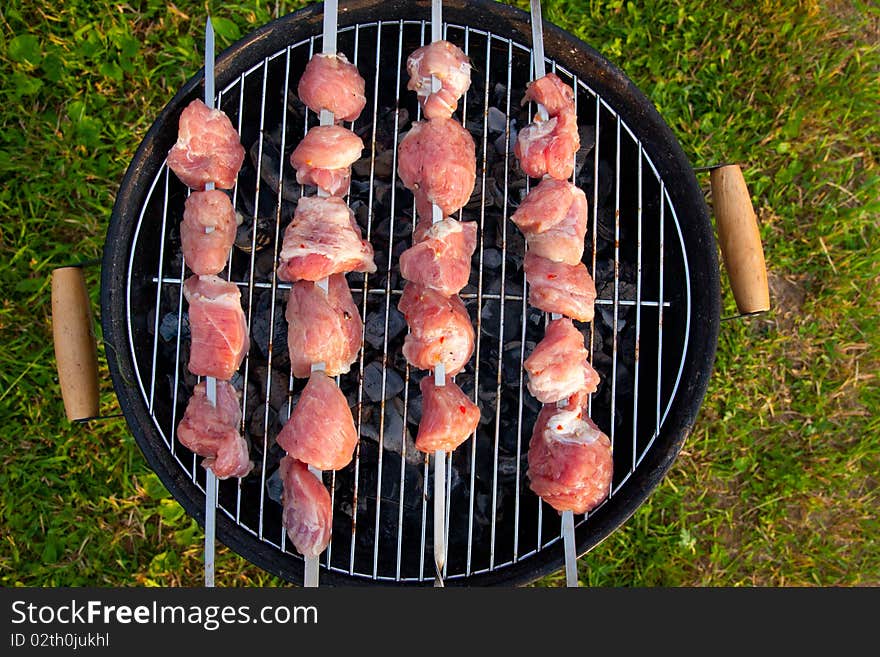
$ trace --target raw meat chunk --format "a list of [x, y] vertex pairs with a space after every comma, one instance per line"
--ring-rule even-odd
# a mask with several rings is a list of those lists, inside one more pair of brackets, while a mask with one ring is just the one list
[[480, 418], [480, 411], [476, 404], [468, 398], [455, 382], [447, 375], [444, 386], [436, 386], [434, 376], [429, 374], [421, 380], [420, 385], [422, 396], [422, 414], [416, 440], [416, 449], [428, 453], [440, 450], [451, 452], [467, 439], [477, 428]]
[[579, 391], [593, 392], [597, 389], [599, 381], [598, 375], [587, 360], [588, 351], [584, 346], [583, 336], [568, 317], [550, 321], [543, 338], [524, 362], [524, 367], [529, 377], [527, 385], [530, 392], [535, 398], [544, 403], [555, 402], [569, 397]]
[[240, 366], [249, 348], [248, 328], [240, 302], [240, 291], [236, 285], [212, 275], [203, 276], [193, 275], [184, 282], [184, 295], [189, 305], [189, 318], [191, 337], [190, 355], [188, 365], [189, 371], [196, 375], [214, 377], [220, 380], [229, 380]]
[[351, 460], [358, 436], [347, 400], [332, 378], [321, 371], [315, 371], [310, 376], [290, 417], [277, 437], [277, 442], [289, 455], [321, 470], [338, 470], [344, 468]]
[[583, 257], [584, 245], [588, 215], [588, 205], [585, 193], [579, 188], [569, 182], [547, 178], [532, 189], [510, 218], [524, 234], [529, 250], [535, 254], [556, 262], [563, 262], [570, 265], [577, 265]]
[[342, 52], [332, 55], [317, 53], [308, 62], [298, 84], [297, 91], [300, 99], [316, 114], [325, 109], [333, 113], [336, 121], [353, 121], [358, 118], [366, 104], [365, 89], [365, 81], [357, 69]]
[[186, 199], [183, 217], [180, 228], [182, 248], [187, 266], [196, 274], [202, 275], [217, 274], [224, 269], [235, 238], [237, 226], [234, 208], [227, 194], [219, 190], [195, 191]]
[[420, 206], [419, 211], [424, 217], [424, 208], [432, 203], [439, 205], [445, 217], [460, 209], [467, 203], [473, 191], [476, 178], [475, 144], [469, 132], [453, 119], [434, 119], [436, 120], [415, 122], [399, 145], [398, 173], [405, 186], [413, 192]]
[[218, 109], [209, 109], [202, 100], [194, 99], [182, 112], [179, 121], [177, 141], [168, 153], [167, 164], [182, 182], [192, 189], [201, 190], [212, 181], [218, 189], [230, 189], [234, 186], [246, 152], [240, 142], [239, 136], [226, 114]]
[[318, 281], [334, 274], [354, 271], [371, 273], [376, 271], [372, 246], [363, 239], [353, 213], [343, 200], [337, 197], [303, 197], [299, 201], [292, 221], [285, 231], [280, 255], [279, 278], [291, 282], [299, 280]]
[[533, 101], [543, 105], [550, 117], [556, 116], [565, 111], [574, 113], [575, 109], [573, 89], [567, 85], [556, 75], [551, 72], [542, 77], [528, 83], [525, 95], [522, 102]]
[[580, 262], [575, 265], [554, 262], [538, 255], [531, 251], [527, 251], [524, 260], [524, 268], [529, 288], [528, 302], [532, 306], [549, 313], [556, 313], [583, 322], [593, 321], [594, 313], [594, 305], [596, 297], [596, 289], [593, 280], [584, 264]]
[[201, 465], [212, 470], [219, 479], [246, 476], [254, 466], [249, 457], [247, 444], [239, 433], [239, 425], [241, 421], [241, 412], [236, 391], [230, 383], [223, 381], [216, 381], [216, 407], [207, 399], [206, 382], [203, 381], [196, 385], [193, 394], [188, 403], [183, 417], [178, 426], [177, 435], [182, 445], [204, 458]]
[[446, 297], [456, 294], [467, 284], [470, 275], [471, 257], [476, 247], [477, 239], [476, 235], [477, 227], [475, 222], [467, 222], [463, 223], [451, 218], [447, 218], [435, 224], [423, 221], [424, 225], [417, 228], [414, 234], [414, 244], [400, 255], [400, 271], [403, 278], [439, 292]]
[[[436, 41], [414, 51], [407, 59], [407, 70], [410, 76], [407, 88], [416, 92], [425, 117], [430, 119], [451, 117], [457, 106], [458, 100], [470, 86], [470, 63], [468, 57], [455, 45], [447, 41]], [[438, 92], [432, 92], [432, 75], [440, 82], [441, 86]]]
[[283, 512], [282, 521], [288, 536], [298, 551], [306, 557], [317, 557], [329, 544], [331, 534], [332, 516], [331, 498], [323, 483], [309, 471], [307, 464], [285, 455], [279, 464], [283, 488], [282, 497]]
[[348, 372], [361, 346], [363, 326], [358, 309], [355, 305], [344, 274], [335, 274], [328, 279], [328, 292], [323, 290], [311, 281], [298, 281], [292, 287], [286, 310], [286, 318], [288, 322], [288, 343], [293, 375], [298, 378], [306, 378], [310, 376], [312, 364], [323, 362], [328, 377]]
[[559, 512], [585, 513], [593, 509], [608, 496], [613, 476], [613, 459], [610, 439], [587, 416], [585, 404], [586, 396], [576, 394], [564, 408], [558, 408], [556, 404], [548, 404], [543, 407], [535, 423], [528, 451], [528, 476], [530, 489]]
[[404, 339], [403, 353], [408, 362], [417, 369], [432, 370], [442, 362], [447, 375], [451, 377], [462, 370], [474, 351], [474, 330], [466, 308], [458, 296], [446, 297], [439, 293], [409, 281], [405, 286], [398, 307], [403, 314], [411, 332]]
[[290, 159], [291, 165], [296, 171], [296, 178], [299, 183], [305, 185], [315, 185], [333, 196], [344, 196], [348, 191], [351, 175], [351, 165], [360, 158], [364, 146], [361, 138], [351, 131], [340, 126], [317, 126], [310, 129], [291, 154]]
[[564, 180], [571, 178], [574, 170], [574, 157], [580, 146], [580, 139], [577, 123], [577, 118], [574, 112], [565, 111], [545, 121], [537, 121], [530, 124], [518, 133], [514, 149], [515, 154], [524, 173], [532, 178], [541, 178], [547, 175], [555, 179]]

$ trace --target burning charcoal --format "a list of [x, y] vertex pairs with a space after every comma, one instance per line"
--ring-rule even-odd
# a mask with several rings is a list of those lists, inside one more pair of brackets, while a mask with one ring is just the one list
[[483, 266], [490, 269], [500, 269], [503, 259], [502, 253], [497, 249], [493, 248], [489, 248], [484, 250], [482, 254]]
[[385, 317], [384, 308], [379, 312], [368, 313], [367, 319], [365, 323], [365, 341], [375, 348], [381, 350], [383, 347], [383, 338], [387, 333], [387, 338], [389, 343], [405, 329], [406, 325], [404, 317], [393, 303], [389, 306], [388, 321], [388, 328], [386, 334], [385, 327]]
[[382, 381], [382, 365], [378, 361], [374, 361], [365, 366], [363, 385], [368, 397], [374, 402], [378, 402], [383, 399], [387, 400], [397, 395], [403, 390], [404, 384], [403, 380], [395, 370], [391, 369], [386, 369], [385, 374], [385, 386], [383, 392]]
[[185, 310], [180, 317], [176, 311], [166, 314], [162, 319], [159, 328], [159, 333], [163, 340], [169, 342], [177, 339], [178, 335], [178, 327], [181, 341], [189, 340], [190, 336], [188, 313]]

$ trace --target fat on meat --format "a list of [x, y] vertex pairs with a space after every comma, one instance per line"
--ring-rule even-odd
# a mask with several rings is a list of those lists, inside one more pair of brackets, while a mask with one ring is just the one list
[[[416, 92], [424, 115], [427, 119], [448, 118], [454, 113], [459, 99], [471, 85], [471, 66], [468, 56], [459, 48], [446, 40], [440, 40], [424, 46], [412, 52], [407, 61], [407, 70], [410, 77], [407, 88]], [[440, 89], [435, 93], [432, 89], [432, 75], [441, 83]]]
[[363, 325], [358, 309], [353, 300], [345, 275], [340, 273], [329, 277], [327, 293], [314, 283], [306, 280], [294, 282], [286, 308], [286, 317], [288, 324], [288, 344], [293, 376], [299, 378], [306, 378], [310, 376], [312, 364], [323, 362], [327, 376], [334, 376], [348, 372], [361, 346]]
[[227, 262], [229, 251], [234, 242], [237, 226], [235, 211], [228, 195], [221, 190], [193, 191], [186, 200], [180, 229], [182, 249], [187, 266], [196, 274], [202, 275], [217, 274], [223, 270]]
[[473, 193], [476, 177], [475, 143], [469, 132], [456, 120], [439, 118], [434, 120], [415, 122], [410, 130], [401, 141], [398, 150], [398, 173], [403, 183], [415, 195], [422, 217], [431, 216], [423, 211], [433, 203], [440, 207], [444, 216], [449, 216], [463, 207]]
[[335, 55], [316, 53], [308, 62], [298, 84], [297, 93], [303, 103], [316, 113], [327, 110], [333, 113], [335, 121], [354, 121], [359, 117], [366, 104], [365, 81], [357, 69], [342, 52]]
[[346, 398], [333, 379], [319, 369], [311, 374], [288, 421], [284, 425], [277, 438], [277, 443], [291, 456], [321, 470], [338, 470], [344, 468], [351, 460], [358, 437], [351, 411]]
[[584, 345], [584, 337], [573, 324], [571, 319], [563, 317], [550, 322], [545, 331], [545, 336], [537, 345], [523, 364], [528, 376], [527, 387], [533, 396], [543, 403], [554, 402], [565, 399], [579, 391], [594, 392], [599, 385], [599, 376], [587, 360], [588, 352]]
[[184, 415], [177, 428], [177, 435], [182, 445], [204, 458], [201, 465], [212, 470], [219, 480], [231, 477], [244, 477], [251, 471], [253, 464], [249, 458], [248, 445], [240, 434], [238, 429], [242, 416], [236, 391], [228, 381], [218, 381], [216, 385], [216, 406], [212, 405], [207, 397], [206, 384], [203, 380], [195, 386], [193, 394], [188, 403]]
[[277, 272], [280, 279], [289, 282], [300, 280], [318, 281], [334, 274], [353, 271], [371, 273], [376, 271], [373, 249], [369, 242], [363, 239], [361, 231], [356, 222], [354, 214], [342, 198], [334, 197], [321, 197], [314, 196], [300, 198], [292, 221], [285, 230], [280, 256], [280, 264]]
[[432, 370], [442, 362], [449, 377], [461, 371], [473, 354], [475, 336], [470, 317], [461, 299], [457, 296], [446, 297], [438, 292], [408, 281], [404, 287], [398, 308], [403, 314], [410, 331], [405, 338], [402, 351], [408, 362], [417, 369]]
[[414, 233], [414, 244], [402, 253], [399, 260], [401, 276], [407, 280], [437, 291], [447, 297], [458, 293], [468, 282], [470, 276], [471, 258], [477, 243], [477, 227], [475, 222], [460, 222], [450, 217], [438, 222], [422, 221]]
[[586, 402], [588, 394], [575, 394], [559, 409], [556, 404], [544, 404], [535, 423], [528, 450], [528, 476], [530, 489], [559, 512], [587, 513], [597, 507], [609, 494], [613, 473], [613, 458], [611, 441], [588, 416]]
[[588, 204], [585, 193], [571, 182], [546, 178], [532, 189], [510, 218], [525, 236], [529, 251], [555, 262], [563, 262], [570, 265], [576, 265], [582, 260], [588, 217]]
[[247, 324], [240, 302], [240, 291], [236, 285], [213, 275], [199, 276], [194, 274], [184, 282], [184, 295], [189, 305], [188, 310], [191, 340], [188, 370], [195, 375], [215, 377], [220, 380], [228, 380], [239, 368], [249, 348], [249, 340]]
[[595, 300], [597, 295], [594, 282], [585, 265], [581, 262], [575, 265], [554, 262], [527, 250], [524, 261], [524, 269], [528, 285], [528, 301], [531, 306], [549, 313], [556, 313], [583, 322], [593, 321]]
[[181, 113], [178, 126], [178, 139], [169, 152], [166, 161], [169, 167], [186, 186], [201, 191], [206, 184], [213, 182], [218, 189], [230, 189], [234, 186], [245, 155], [239, 136], [228, 117], [222, 110], [208, 108], [202, 100], [194, 99]]
[[306, 464], [289, 456], [284, 456], [279, 463], [282, 485], [282, 524], [295, 548], [306, 557], [317, 557], [323, 552], [329, 543], [331, 534], [332, 514], [331, 498], [325, 486], [315, 475], [310, 472]]
[[362, 139], [350, 130], [337, 125], [317, 126], [310, 129], [291, 154], [290, 159], [291, 165], [296, 171], [296, 178], [299, 183], [305, 185], [315, 185], [333, 196], [343, 196], [348, 192], [351, 176], [351, 165], [360, 158], [364, 145]]
[[549, 73], [540, 78], [529, 82], [522, 103], [533, 101], [542, 105], [547, 111], [549, 117], [556, 116], [565, 111], [575, 112], [574, 95], [573, 88], [565, 84], [555, 73]]
[[425, 453], [430, 453], [440, 450], [451, 452], [464, 442], [477, 428], [480, 418], [480, 409], [447, 374], [444, 386], [437, 386], [434, 380], [434, 376], [429, 374], [423, 377], [420, 383], [420, 389], [422, 396], [422, 413], [415, 444], [416, 448]]
[[580, 138], [578, 130], [576, 114], [572, 111], [563, 111], [544, 121], [535, 121], [524, 128], [518, 133], [514, 148], [514, 152], [524, 173], [533, 178], [541, 178], [547, 176], [560, 180], [570, 179], [574, 170], [574, 157], [580, 146]]

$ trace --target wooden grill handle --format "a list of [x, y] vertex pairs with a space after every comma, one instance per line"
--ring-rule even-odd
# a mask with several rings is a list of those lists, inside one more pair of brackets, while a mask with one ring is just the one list
[[720, 248], [738, 310], [745, 315], [770, 310], [769, 288], [764, 254], [756, 216], [741, 168], [737, 165], [725, 165], [712, 170], [710, 176], [711, 188]]
[[72, 422], [98, 416], [99, 398], [97, 348], [93, 328], [93, 319], [83, 271], [80, 267], [64, 267], [53, 270], [51, 286], [52, 319], [54, 346], [59, 382], [67, 418]]

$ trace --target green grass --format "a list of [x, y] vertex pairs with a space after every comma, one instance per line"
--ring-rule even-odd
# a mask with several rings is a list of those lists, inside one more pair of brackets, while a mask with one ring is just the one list
[[[619, 65], [654, 102], [696, 166], [729, 161], [742, 163], [760, 221], [775, 307], [762, 317], [722, 324], [716, 368], [695, 428], [668, 476], [629, 521], [581, 561], [582, 583], [597, 586], [848, 586], [880, 584], [877, 473], [880, 469], [880, 388], [877, 384], [880, 257], [878, 158], [880, 113], [880, 13], [874, 3], [775, 0], [723, 3], [544, 0], [546, 19], [579, 36]], [[52, 267], [100, 256], [117, 185], [143, 135], [167, 100], [201, 66], [200, 41], [205, 6], [215, 17], [221, 46], [306, 3], [136, 2], [104, 6], [82, 1], [55, 3], [9, 0], [0, 11], [0, 69], [4, 81], [0, 106], [0, 286], [0, 430], [2, 434], [0, 481], [0, 585], [198, 585], [201, 580], [201, 531], [151, 474], [124, 423], [116, 419], [80, 429], [64, 420], [51, 345], [49, 278]], [[224, 548], [219, 550], [217, 578], [224, 587], [281, 583]], [[118, 412], [106, 370], [102, 364], [103, 413]], [[92, 267], [88, 276], [97, 309], [98, 270]], [[734, 314], [733, 298], [724, 286], [724, 315]], [[557, 574], [537, 584], [558, 587], [563, 579]]]

